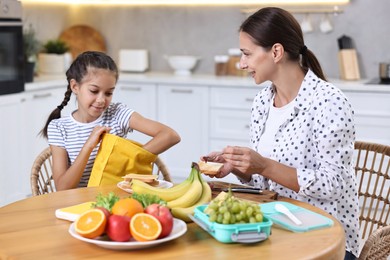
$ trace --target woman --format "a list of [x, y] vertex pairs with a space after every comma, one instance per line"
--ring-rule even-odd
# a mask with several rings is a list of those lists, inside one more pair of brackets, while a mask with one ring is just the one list
[[247, 70], [257, 84], [270, 81], [270, 85], [258, 93], [253, 102], [251, 118], [250, 134], [251, 148], [227, 146], [220, 154], [215, 152], [208, 154], [209, 159], [218, 154], [212, 161], [225, 163], [223, 167], [216, 177], [222, 178], [230, 173], [235, 174], [242, 182], [259, 188], [273, 190], [284, 196], [309, 203], [326, 211], [339, 220], [344, 227], [346, 238], [346, 259], [354, 259], [358, 254], [359, 229], [358, 220], [358, 197], [356, 189], [356, 182], [352, 164], [352, 159], [355, 136], [355, 132], [351, 105], [341, 91], [326, 81], [320, 65], [315, 56], [305, 45], [300, 25], [289, 12], [279, 8], [263, 8], [249, 17], [240, 27], [239, 40], [242, 53], [240, 64], [241, 68]]
[[[66, 73], [68, 83], [64, 98], [61, 103], [50, 115], [42, 132], [43, 136], [47, 138], [51, 149], [53, 161], [53, 178], [57, 190], [62, 190], [87, 186], [95, 158], [97, 154], [102, 135], [107, 132], [124, 138], [128, 132], [135, 130], [154, 137], [142, 147], [153, 154], [162, 153], [180, 141], [180, 137], [174, 130], [163, 124], [146, 118], [121, 103], [111, 103], [118, 77], [118, 69], [112, 58], [101, 52], [89, 51], [81, 54], [75, 59]], [[78, 109], [68, 116], [61, 117], [61, 111], [67, 104], [72, 93], [77, 96]]]

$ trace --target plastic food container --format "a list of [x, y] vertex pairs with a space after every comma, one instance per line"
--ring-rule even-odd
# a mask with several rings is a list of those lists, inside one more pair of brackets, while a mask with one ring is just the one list
[[190, 216], [192, 220], [211, 235], [217, 240], [223, 243], [256, 243], [267, 239], [270, 235], [271, 231], [272, 221], [264, 216], [263, 222], [256, 223], [240, 224], [220, 224], [215, 222], [211, 222], [208, 220], [209, 216], [203, 212], [208, 205], [202, 205], [195, 208], [194, 212], [194, 216]]

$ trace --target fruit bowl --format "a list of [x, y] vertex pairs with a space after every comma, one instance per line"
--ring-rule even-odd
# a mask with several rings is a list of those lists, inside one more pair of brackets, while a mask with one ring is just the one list
[[191, 75], [191, 71], [195, 66], [200, 58], [201, 57], [186, 55], [175, 55], [173, 56], [165, 56], [165, 58], [168, 62], [168, 63], [173, 70], [175, 75]]

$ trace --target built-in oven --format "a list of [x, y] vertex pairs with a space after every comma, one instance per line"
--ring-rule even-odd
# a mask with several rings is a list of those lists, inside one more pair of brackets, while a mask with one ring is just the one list
[[0, 0], [0, 95], [20, 92], [24, 90], [24, 63], [23, 40], [22, 10], [20, 2], [15, 0]]

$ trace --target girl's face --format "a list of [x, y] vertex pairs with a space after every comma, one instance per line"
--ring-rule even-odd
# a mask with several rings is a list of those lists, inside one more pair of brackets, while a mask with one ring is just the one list
[[91, 122], [95, 120], [101, 116], [101, 115], [110, 104], [112, 100], [113, 91], [114, 91], [116, 82], [116, 78], [114, 73], [108, 70], [104, 69], [89, 68], [87, 75], [85, 75], [81, 83], [77, 83], [75, 80], [71, 79], [71, 87], [74, 94], [76, 94], [78, 102], [78, 109], [74, 116], [78, 121], [85, 123]]
[[240, 67], [247, 70], [255, 81], [256, 84], [259, 84], [268, 80], [272, 80], [272, 75], [275, 73], [274, 60], [272, 56], [272, 50], [268, 51], [253, 42], [253, 38], [245, 32], [240, 32], [239, 36], [239, 40], [240, 48], [242, 52], [240, 63]]

